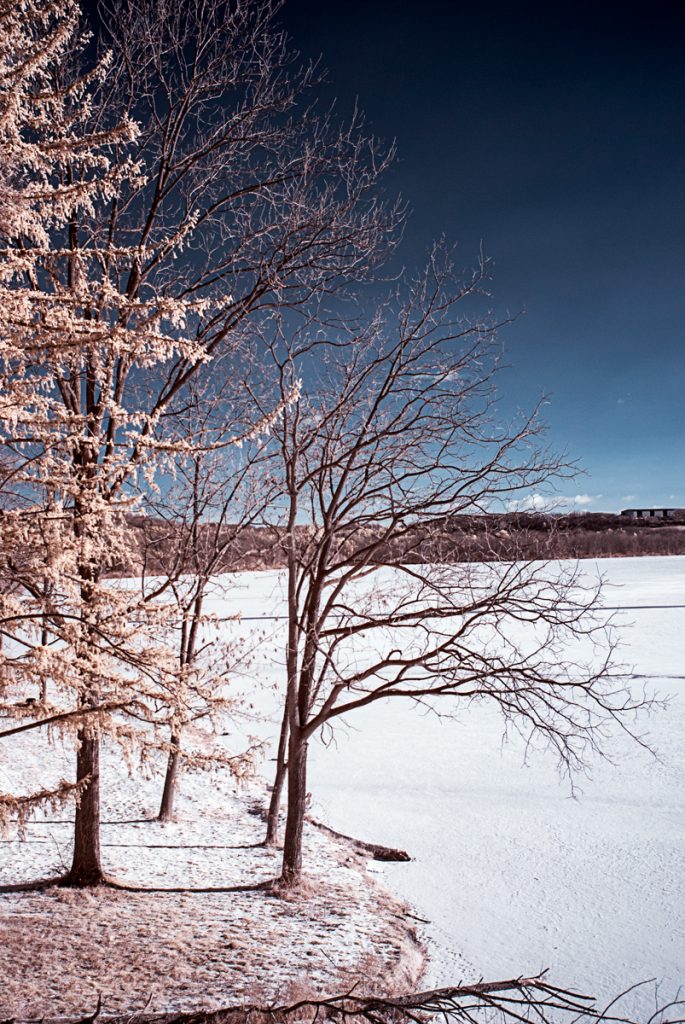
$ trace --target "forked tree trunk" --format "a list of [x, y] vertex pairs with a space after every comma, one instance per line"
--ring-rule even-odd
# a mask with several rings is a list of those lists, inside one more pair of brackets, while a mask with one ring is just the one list
[[77, 756], [77, 782], [88, 779], [82, 792], [76, 809], [73, 862], [65, 883], [75, 887], [89, 887], [98, 885], [106, 879], [101, 867], [100, 838], [100, 736], [83, 729], [78, 732], [79, 745]]
[[281, 881], [286, 888], [293, 888], [299, 883], [302, 872], [302, 848], [303, 830], [306, 808], [307, 784], [307, 742], [301, 738], [299, 728], [295, 734], [291, 729], [288, 759], [288, 802], [283, 854], [283, 860]]
[[177, 778], [181, 755], [180, 748], [180, 735], [172, 734], [170, 742], [172, 749], [169, 753], [162, 798], [158, 817], [159, 821], [167, 822], [173, 820], [173, 812]]
[[282, 721], [278, 747], [276, 771], [267, 817], [267, 827], [265, 839], [265, 846], [275, 846], [278, 841], [278, 830], [280, 809], [283, 787], [287, 772], [287, 757], [289, 722], [289, 712], [288, 703], [286, 702]]

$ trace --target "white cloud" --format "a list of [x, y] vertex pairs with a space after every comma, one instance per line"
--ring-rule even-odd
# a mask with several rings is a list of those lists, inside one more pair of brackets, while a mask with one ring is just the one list
[[561, 512], [570, 508], [581, 508], [592, 504], [601, 498], [602, 494], [593, 495], [587, 494], [578, 494], [574, 496], [544, 495], [535, 492], [523, 498], [511, 500], [507, 504], [507, 511], [532, 511]]
[[520, 499], [514, 499], [507, 502], [507, 511], [534, 511], [547, 510], [551, 509], [554, 503], [552, 498], [535, 493]]
[[628, 502], [633, 501], [637, 499], [637, 495], [633, 494], [629, 494], [622, 496], [621, 502]]

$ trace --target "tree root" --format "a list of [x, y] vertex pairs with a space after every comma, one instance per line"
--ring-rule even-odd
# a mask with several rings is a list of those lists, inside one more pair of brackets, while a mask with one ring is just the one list
[[231, 886], [201, 887], [175, 886], [170, 887], [140, 886], [109, 879], [106, 884], [110, 888], [121, 891], [135, 893], [195, 894], [210, 894], [233, 893], [264, 891], [271, 891], [274, 881], [273, 879], [257, 883]]
[[371, 855], [374, 860], [385, 861], [408, 862], [412, 859], [406, 851], [364, 841], [339, 832], [308, 815], [306, 820], [317, 828], [337, 838], [344, 840], [353, 845], [355, 849]]
[[[31, 882], [6, 884], [0, 885], [0, 894], [22, 893], [36, 891], [42, 891], [54, 887], [64, 886], [68, 884], [68, 875], [62, 875], [49, 878], [30, 881]], [[0, 1024], [4, 1024], [1, 1020]]]
[[70, 873], [22, 883], [15, 883], [0, 885], [0, 894], [19, 893], [38, 891], [43, 891], [50, 888], [68, 888], [90, 890], [101, 888], [118, 888], [118, 883], [110, 877], [103, 875], [91, 882], [85, 882], [75, 881]]
[[206, 894], [235, 893], [261, 891], [271, 892], [275, 883], [275, 879], [269, 879], [263, 882], [232, 886], [200, 887], [178, 886], [164, 887], [129, 884], [110, 877], [104, 877], [96, 883], [82, 885], [72, 882], [69, 874], [22, 883], [0, 885], [0, 895], [16, 893], [39, 892], [55, 887], [89, 890], [96, 889], [108, 889], [133, 893]]

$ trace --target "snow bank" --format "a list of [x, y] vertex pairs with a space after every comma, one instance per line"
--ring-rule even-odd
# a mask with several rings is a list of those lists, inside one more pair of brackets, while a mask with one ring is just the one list
[[[424, 962], [405, 906], [366, 873], [366, 861], [348, 845], [309, 827], [304, 845], [310, 885], [304, 898], [280, 899], [259, 889], [230, 892], [135, 893], [104, 888], [85, 892], [61, 889], [0, 895], [0, 1018], [92, 1013], [101, 994], [104, 1013], [214, 1008], [244, 1000], [266, 1002], [312, 991], [333, 992], [369, 978], [382, 977], [388, 990], [416, 982]], [[260, 846], [265, 826], [259, 814], [247, 813], [252, 801], [248, 791], [236, 792], [229, 779], [182, 776], [178, 821], [164, 825], [151, 819], [160, 796], [160, 779], [129, 778], [112, 752], [105, 760], [103, 778], [107, 800], [102, 831], [104, 868], [116, 880], [138, 886], [191, 889], [258, 886], [279, 874], [279, 853]], [[71, 823], [47, 818], [28, 825], [26, 841], [4, 839], [0, 844], [0, 884], [53, 876], [69, 867]], [[47, 757], [45, 748], [36, 734], [22, 745], [21, 755], [34, 767]], [[52, 759], [68, 758], [68, 751], [52, 750]]]

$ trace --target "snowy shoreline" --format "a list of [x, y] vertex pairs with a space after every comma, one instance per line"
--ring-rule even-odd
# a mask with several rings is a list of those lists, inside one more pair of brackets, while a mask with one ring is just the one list
[[[129, 779], [112, 755], [106, 759], [105, 774], [119, 774], [116, 806], [106, 807], [103, 817], [103, 856], [107, 873], [125, 884], [164, 888], [246, 887], [243, 892], [127, 892], [104, 888], [82, 891], [60, 889], [0, 895], [0, 1016], [24, 1019], [92, 1013], [101, 995], [103, 1013], [213, 1009], [245, 1001], [269, 1003], [312, 993], [334, 994], [355, 984], [378, 991], [379, 978], [387, 994], [414, 986], [426, 970], [425, 951], [414, 931], [410, 908], [366, 870], [367, 859], [349, 844], [309, 825], [306, 835], [307, 887], [302, 895], [284, 900], [255, 887], [278, 874], [280, 851], [261, 847], [263, 823], [248, 789], [237, 792], [231, 782], [189, 774], [182, 779], [178, 820], [164, 825], [149, 818], [160, 780]], [[5, 837], [0, 845], [0, 883], [7, 884], [60, 874], [68, 857], [71, 823], [44, 817], [28, 824], [25, 842]], [[22, 752], [38, 756], [39, 738], [33, 736]]]
[[[214, 947], [202, 930], [203, 917], [223, 913], [218, 895], [167, 897], [181, 921], [203, 911], [188, 924], [199, 955], [210, 961], [195, 979], [205, 993], [221, 979], [216, 959], [230, 941], [234, 975], [255, 998], [271, 991], [268, 964], [251, 989], [240, 972], [249, 968], [244, 948], [249, 915], [259, 900], [269, 909], [273, 940], [290, 960], [284, 985], [310, 984], [331, 992], [343, 972], [363, 968], [374, 983], [380, 971], [367, 959], [375, 944], [389, 964], [398, 943], [383, 929], [396, 925], [406, 938], [413, 924], [403, 900], [430, 922], [420, 929], [429, 946], [428, 983], [435, 986], [462, 979], [508, 977], [549, 967], [552, 979], [607, 999], [641, 978], [658, 977], [663, 998], [674, 996], [685, 975], [685, 820], [683, 812], [685, 700], [679, 638], [685, 626], [685, 558], [598, 561], [593, 568], [610, 576], [606, 603], [622, 607], [623, 659], [634, 666], [636, 682], [672, 696], [669, 708], [646, 721], [661, 760], [616, 736], [610, 751], [617, 761], [595, 761], [573, 800], [547, 751], [524, 748], [515, 735], [503, 746], [501, 719], [474, 706], [445, 722], [399, 705], [381, 705], [340, 724], [326, 746], [313, 743], [310, 778], [312, 813], [332, 827], [362, 840], [407, 848], [412, 864], [367, 865], [346, 847], [334, 847], [309, 828], [305, 872], [322, 882], [313, 900], [296, 904], [251, 893], [231, 900], [242, 908], [236, 922], [218, 920]], [[105, 869], [123, 879], [166, 886], [180, 876], [197, 887], [207, 875], [206, 845], [223, 846], [209, 862], [213, 884], [258, 882], [279, 873], [279, 853], [251, 846], [262, 838], [262, 821], [231, 808], [235, 795], [226, 782], [209, 815], [203, 811], [205, 793], [214, 785], [201, 775], [183, 774], [177, 825], [130, 820], [151, 817], [158, 805], [161, 781], [136, 778], [134, 790], [111, 753], [105, 764], [106, 821], [129, 819], [103, 828]], [[243, 615], [224, 624], [228, 634], [251, 638], [255, 619], [265, 619], [259, 650], [243, 680], [256, 707], [250, 730], [272, 744], [277, 731], [283, 644], [281, 573], [265, 572], [225, 578], [226, 591], [210, 601], [214, 612]], [[108, 913], [104, 897], [86, 897], [83, 918], [100, 905], [79, 956], [99, 955], [116, 907], [131, 899], [128, 921], [135, 943], [162, 944], [157, 971], [185, 1000], [193, 965], [185, 960], [187, 946], [168, 930], [158, 896], [143, 897], [157, 905], [155, 919], [139, 920], [137, 894], [114, 893]], [[26, 912], [12, 931], [22, 945], [23, 926], [39, 937], [38, 946], [23, 948], [17, 961], [0, 947], [0, 974], [11, 979], [18, 963], [32, 988], [46, 981], [35, 976], [44, 931], [67, 926], [62, 896], [0, 897], [0, 944], [5, 938], [10, 913]], [[68, 860], [69, 825], [33, 825], [25, 847], [0, 844], [0, 882], [43, 877]], [[17, 793], [30, 789], [29, 767], [46, 757], [45, 738], [34, 737], [34, 753], [9, 764]], [[129, 983], [142, 1006], [149, 994], [133, 963], [115, 991]], [[625, 1012], [649, 1013], [654, 993], [642, 989]], [[377, 878], [393, 889], [394, 910], [380, 902]], [[115, 843], [135, 844], [135, 861], [125, 864]], [[55, 764], [55, 777], [71, 777], [71, 750], [63, 766]], [[368, 943], [355, 940], [355, 913]], [[142, 849], [146, 844], [175, 844], [173, 849]], [[95, 1009], [92, 987], [82, 1010]], [[228, 985], [220, 1000], [235, 1002]], [[262, 939], [249, 934], [248, 948]], [[62, 988], [72, 985], [68, 969]], [[173, 980], [178, 963], [185, 973]]]

